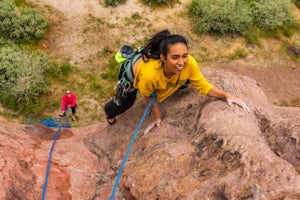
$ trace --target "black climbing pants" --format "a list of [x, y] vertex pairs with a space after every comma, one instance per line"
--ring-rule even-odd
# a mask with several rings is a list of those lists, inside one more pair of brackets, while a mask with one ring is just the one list
[[123, 113], [127, 110], [132, 107], [136, 99], [137, 92], [138, 90], [136, 89], [129, 93], [128, 93], [126, 98], [121, 100], [121, 105], [119, 106], [114, 103], [113, 100], [112, 100], [105, 104], [104, 108], [106, 115], [108, 118], [112, 118]]

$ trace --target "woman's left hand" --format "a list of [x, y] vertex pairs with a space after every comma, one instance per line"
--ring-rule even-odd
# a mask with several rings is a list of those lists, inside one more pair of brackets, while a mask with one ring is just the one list
[[239, 98], [234, 97], [230, 97], [226, 99], [229, 105], [236, 104], [242, 108], [244, 110], [248, 112], [250, 112], [250, 110], [246, 103], [242, 100]]

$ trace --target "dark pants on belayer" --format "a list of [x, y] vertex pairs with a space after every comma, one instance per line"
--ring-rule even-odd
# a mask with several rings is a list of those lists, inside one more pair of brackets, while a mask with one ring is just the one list
[[123, 113], [127, 110], [132, 107], [136, 99], [137, 92], [138, 90], [136, 89], [131, 92], [127, 94], [127, 98], [121, 100], [121, 105], [119, 106], [114, 103], [113, 100], [112, 100], [105, 104], [104, 109], [107, 117], [110, 118], [114, 118], [114, 117]]
[[[75, 104], [75, 107], [71, 107], [72, 113], [72, 115], [75, 115], [76, 109], [77, 104], [76, 106]], [[65, 108], [64, 116], [65, 114], [66, 116], [66, 114], [68, 107], [67, 105]]]

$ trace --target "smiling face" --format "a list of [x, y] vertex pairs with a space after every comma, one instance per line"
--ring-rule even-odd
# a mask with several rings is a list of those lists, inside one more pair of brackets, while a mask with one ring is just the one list
[[185, 43], [177, 43], [176, 44], [170, 45], [169, 50], [166, 57], [162, 53], [161, 56], [161, 60], [163, 61], [164, 65], [163, 71], [164, 71], [165, 76], [169, 78], [173, 75], [176, 74], [180, 74], [183, 70], [188, 58], [188, 49]]

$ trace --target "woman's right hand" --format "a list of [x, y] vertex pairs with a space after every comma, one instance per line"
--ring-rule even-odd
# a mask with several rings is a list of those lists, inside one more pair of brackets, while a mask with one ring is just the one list
[[242, 100], [239, 98], [233, 97], [228, 98], [226, 99], [229, 105], [235, 104], [239, 106], [244, 110], [248, 112], [250, 112], [250, 110], [246, 103]]
[[144, 132], [144, 135], [148, 134], [152, 128], [153, 129], [156, 125], [157, 127], [160, 126], [161, 119], [160, 118], [156, 118], [153, 120], [152, 121], [146, 128]]

